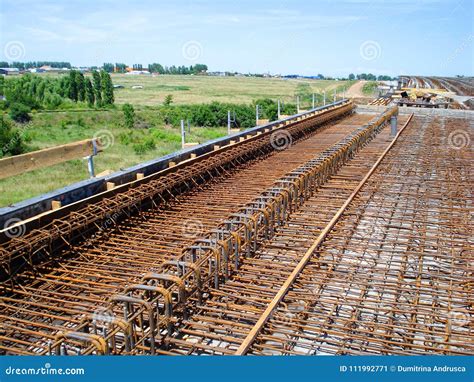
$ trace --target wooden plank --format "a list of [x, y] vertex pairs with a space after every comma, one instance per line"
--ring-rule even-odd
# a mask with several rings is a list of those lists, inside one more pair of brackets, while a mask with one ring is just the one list
[[[93, 154], [93, 139], [89, 139], [53, 147], [15, 156], [0, 159], [0, 179], [17, 175], [26, 172], [50, 166], [70, 160], [88, 156]], [[97, 152], [102, 151], [100, 144], [97, 140]]]
[[62, 204], [61, 201], [54, 200], [51, 202], [51, 206], [52, 210], [55, 210], [61, 208]]

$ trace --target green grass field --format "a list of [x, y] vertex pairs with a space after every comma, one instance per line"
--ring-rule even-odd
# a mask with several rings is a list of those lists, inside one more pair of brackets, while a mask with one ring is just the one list
[[[183, 104], [190, 103], [206, 103], [214, 101], [238, 103], [249, 103], [258, 98], [264, 98], [281, 99], [286, 102], [294, 102], [298, 85], [309, 86], [313, 92], [320, 93], [325, 90], [331, 92], [334, 88], [352, 84], [347, 81], [340, 81], [301, 79], [261, 78], [253, 77], [227, 77], [162, 75], [152, 76], [113, 74], [112, 79], [114, 84], [122, 84], [125, 88], [115, 90], [115, 99], [118, 104], [127, 102], [136, 105], [147, 105], [151, 106], [162, 104], [166, 95], [171, 94], [175, 103]], [[143, 86], [143, 89], [131, 89], [135, 85]]]
[[[249, 103], [258, 98], [279, 98], [287, 102], [294, 102], [298, 86], [306, 91], [310, 88], [313, 92], [331, 91], [336, 87], [348, 86], [352, 84], [341, 81], [289, 80], [266, 78], [185, 76], [143, 76], [113, 75], [114, 84], [123, 84], [125, 88], [116, 90], [115, 95], [117, 108], [105, 111], [97, 111], [85, 110], [81, 111], [37, 112], [32, 114], [32, 121], [26, 125], [20, 126], [27, 140], [28, 150], [31, 151], [94, 137], [101, 131], [108, 131], [113, 137], [114, 143], [95, 158], [96, 174], [108, 170], [116, 171], [169, 153], [180, 149], [181, 145], [179, 128], [164, 125], [153, 106], [162, 104], [166, 94], [173, 94], [173, 104], [200, 103], [208, 103], [214, 101], [238, 103]], [[50, 167], [30, 172], [10, 178], [0, 180], [0, 206], [4, 206], [51, 191], [88, 178], [87, 163], [83, 158]], [[200, 143], [226, 135], [226, 128], [216, 126], [207, 128], [193, 127], [186, 141]], [[120, 105], [127, 102], [135, 104], [137, 117], [145, 124], [146, 128], [127, 129], [124, 125]], [[138, 153], [134, 148], [134, 143], [146, 141], [151, 136], [157, 145], [143, 153]], [[132, 90], [131, 85], [142, 85], [143, 89]]]

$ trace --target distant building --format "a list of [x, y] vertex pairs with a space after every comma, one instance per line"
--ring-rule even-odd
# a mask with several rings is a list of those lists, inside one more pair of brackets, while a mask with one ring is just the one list
[[126, 75], [150, 75], [151, 73], [147, 70], [132, 70], [128, 72], [127, 71]]
[[226, 72], [221, 72], [215, 71], [217, 72], [207, 72], [207, 75], [212, 76], [226, 76]]
[[62, 73], [67, 72], [71, 69], [67, 68], [54, 68], [48, 65], [44, 65], [37, 69], [39, 69], [45, 72], [52, 73]]
[[20, 74], [20, 70], [17, 68], [0, 68], [0, 74], [5, 75], [18, 75]]

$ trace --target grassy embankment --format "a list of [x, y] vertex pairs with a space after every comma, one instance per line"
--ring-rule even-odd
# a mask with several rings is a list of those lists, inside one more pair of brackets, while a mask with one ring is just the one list
[[365, 83], [363, 87], [362, 86], [362, 91], [365, 96], [374, 96], [378, 85], [378, 82], [376, 81], [370, 81], [366, 83]]

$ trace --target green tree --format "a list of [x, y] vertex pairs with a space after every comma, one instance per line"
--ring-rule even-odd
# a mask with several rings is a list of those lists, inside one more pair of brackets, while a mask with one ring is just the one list
[[112, 105], [114, 102], [113, 84], [111, 78], [110, 74], [105, 71], [101, 71], [100, 73], [101, 79], [103, 102], [106, 105]]
[[46, 88], [47, 85], [45, 81], [41, 81], [38, 86], [36, 91], [38, 99], [42, 102], [43, 101], [45, 96]]
[[97, 107], [101, 107], [102, 105], [102, 93], [101, 76], [98, 71], [94, 71], [92, 72], [93, 78], [94, 92], [95, 98], [95, 102]]
[[57, 90], [59, 95], [62, 97], [68, 97], [69, 87], [69, 77], [61, 77], [58, 88]]
[[355, 76], [352, 72], [350, 75], [349, 73], [348, 79], [351, 80], [355, 80]]
[[165, 69], [164, 68], [161, 64], [157, 63], [153, 63], [148, 65], [148, 70], [152, 73], [156, 73], [163, 74], [165, 73]]
[[95, 98], [94, 89], [91, 81], [88, 77], [86, 80], [85, 78], [85, 84], [86, 100], [88, 104], [89, 107], [93, 107], [94, 106]]
[[85, 80], [84, 76], [82, 73], [78, 72], [76, 74], [76, 83], [78, 94], [78, 99], [80, 102], [84, 102], [86, 97]]
[[172, 104], [173, 100], [173, 96], [170, 94], [168, 94], [165, 98], [163, 104], [166, 106], [170, 106]]
[[193, 73], [197, 73], [206, 72], [208, 69], [207, 65], [201, 64], [197, 64], [193, 66], [195, 67], [191, 67]]
[[127, 103], [123, 105], [122, 110], [124, 114], [125, 127], [129, 128], [133, 128], [134, 127], [135, 119], [135, 112], [133, 106]]
[[114, 65], [111, 63], [104, 63], [103, 66], [103, 70], [109, 73], [112, 73], [114, 70]]
[[126, 69], [127, 65], [123, 63], [116, 63], [115, 66], [116, 71], [120, 73], [125, 73], [126, 71]]
[[69, 74], [69, 80], [68, 97], [75, 102], [79, 101], [78, 100], [78, 89], [76, 77], [77, 77], [77, 71], [73, 70], [71, 70]]

